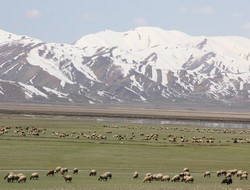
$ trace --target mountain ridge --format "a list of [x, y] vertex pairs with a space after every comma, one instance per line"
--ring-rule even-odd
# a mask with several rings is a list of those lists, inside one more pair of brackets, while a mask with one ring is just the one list
[[107, 104], [145, 103], [150, 104], [162, 104], [170, 102], [181, 102], [190, 101], [202, 103], [217, 102], [230, 104], [240, 102], [248, 102], [250, 97], [250, 40], [246, 38], [233, 36], [219, 37], [193, 36], [177, 31], [167, 31], [159, 28], [145, 27], [141, 27], [125, 32], [104, 31], [84, 36], [72, 44], [47, 43], [25, 36], [19, 36], [0, 30], [0, 100], [7, 101], [25, 101], [47, 103], [51, 102], [64, 103]]

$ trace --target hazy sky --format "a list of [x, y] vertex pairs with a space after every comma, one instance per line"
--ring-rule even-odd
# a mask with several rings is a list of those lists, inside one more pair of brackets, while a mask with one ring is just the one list
[[203, 35], [210, 36], [233, 35], [250, 38], [250, 0], [0, 0], [0, 29], [16, 34], [23, 35], [27, 35], [48, 42], [72, 43], [84, 35], [99, 32], [107, 29], [120, 32], [127, 31], [139, 26], [148, 26], [159, 27], [166, 30], [178, 30], [186, 33], [190, 35]]

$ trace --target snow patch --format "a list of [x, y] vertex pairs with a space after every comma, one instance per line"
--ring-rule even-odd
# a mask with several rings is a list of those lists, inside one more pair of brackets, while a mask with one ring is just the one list
[[50, 93], [57, 95], [57, 97], [62, 98], [67, 98], [69, 94], [63, 93], [59, 91], [45, 87], [43, 87], [43, 89]]
[[37, 96], [41, 96], [46, 98], [47, 99], [48, 99], [47, 95], [40, 91], [36, 88], [33, 86], [20, 83], [18, 83], [22, 88], [25, 94], [27, 99], [32, 98], [36, 95]]

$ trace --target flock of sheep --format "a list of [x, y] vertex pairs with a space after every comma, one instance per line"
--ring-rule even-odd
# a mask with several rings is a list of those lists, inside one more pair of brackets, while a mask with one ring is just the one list
[[[104, 133], [98, 133], [95, 129], [87, 131], [74, 131], [68, 132], [56, 130], [57, 131], [50, 131], [43, 128], [31, 127], [20, 127], [22, 126], [13, 127], [5, 126], [0, 128], [0, 135], [9, 135], [28, 136], [40, 136], [44, 135], [62, 138], [70, 138], [96, 140], [108, 140], [122, 141], [129, 140], [152, 141], [156, 142], [160, 140], [165, 142], [172, 143], [221, 143], [222, 139], [216, 139], [213, 134], [223, 133], [224, 134], [234, 134], [235, 136], [228, 142], [239, 143], [250, 143], [250, 138], [243, 138], [239, 135], [246, 134], [250, 134], [250, 129], [241, 129], [236, 131], [235, 129], [211, 128], [174, 127], [162, 126], [157, 128], [151, 127], [154, 132], [146, 134], [146, 133], [142, 131], [140, 127], [122, 126], [119, 127], [115, 126], [102, 125]], [[142, 178], [142, 183], [149, 183], [157, 181], [164, 182], [176, 182], [193, 183], [197, 181], [188, 168], [184, 168], [181, 172], [175, 175], [164, 175], [161, 173], [146, 173]], [[230, 170], [221, 170], [213, 174], [209, 171], [207, 171], [202, 174], [204, 178], [209, 178], [213, 175], [219, 177], [223, 177], [221, 184], [232, 184], [234, 177], [240, 180], [248, 180], [248, 172], [243, 170], [234, 169]], [[11, 171], [4, 176], [4, 180], [9, 183], [25, 183], [27, 179], [34, 180], [39, 180], [40, 175], [36, 172], [29, 175], [29, 177], [22, 173], [17, 173]], [[56, 175], [61, 175], [63, 180], [68, 183], [73, 181], [73, 175], [78, 174], [79, 170], [75, 168], [70, 171], [64, 167], [57, 167], [54, 169], [47, 171], [46, 176], [48, 177]], [[97, 180], [102, 181], [109, 181], [113, 177], [111, 172], [107, 171], [99, 175]], [[127, 128], [127, 131], [131, 130], [131, 133], [119, 133], [118, 128]], [[91, 170], [88, 175], [91, 176], [97, 176], [97, 170]], [[141, 179], [137, 170], [132, 177], [134, 179]], [[167, 131], [164, 136], [161, 131]], [[183, 132], [184, 136], [179, 132]], [[69, 173], [72, 171], [72, 175]]]
[[[108, 140], [129, 141], [133, 140], [150, 141], [157, 141], [161, 140], [170, 143], [217, 143], [221, 143], [223, 139], [216, 139], [211, 135], [214, 134], [222, 133], [225, 134], [233, 134], [234, 136], [231, 140], [227, 140], [227, 143], [231, 142], [236, 143], [250, 143], [250, 138], [244, 138], [239, 135], [250, 134], [250, 130], [248, 129], [234, 130], [236, 129], [211, 128], [204, 128], [182, 127], [175, 127], [161, 126], [156, 128], [152, 127], [150, 129], [157, 131], [161, 131], [163, 130], [169, 132], [165, 135], [162, 133], [151, 133], [147, 134], [140, 132], [142, 128], [141, 127], [121, 126], [120, 127], [114, 126], [103, 125], [102, 127], [109, 130], [104, 131], [103, 133], [99, 133], [95, 130], [83, 131], [75, 131], [67, 132], [58, 130], [49, 132], [44, 128], [30, 127], [25, 127], [17, 126], [13, 128], [8, 126], [0, 127], [0, 135], [8, 134], [22, 136], [34, 136], [49, 135], [53, 137], [68, 138], [84, 139], [95, 140]], [[121, 134], [117, 133], [117, 128], [124, 128], [131, 129], [132, 133]], [[174, 133], [179, 130], [178, 135]], [[180, 135], [180, 132], [183, 132], [183, 135]], [[194, 136], [190, 136], [193, 132]], [[135, 134], [137, 130], [139, 133]], [[211, 134], [208, 136], [204, 134]]]
[[[157, 173], [153, 174], [151, 173], [146, 173], [142, 181], [143, 183], [156, 181], [167, 182], [165, 181], [177, 182], [194, 183], [195, 179], [194, 178], [191, 174], [189, 168], [184, 168], [183, 171], [177, 174], [170, 177], [170, 175], [164, 175], [161, 173]], [[235, 176], [239, 178], [241, 180], [247, 180], [248, 178], [248, 172], [246, 171], [235, 169], [231, 169], [233, 170], [221, 170], [216, 172], [216, 177], [224, 176], [223, 180], [222, 178], [221, 184], [226, 184], [228, 185], [233, 183], [233, 181], [232, 177]], [[57, 168], [47, 171], [46, 176], [53, 176], [57, 174], [62, 175], [65, 182], [72, 182], [73, 177], [69, 173], [68, 175], [69, 171], [67, 168], [59, 167], [55, 167]], [[21, 182], [25, 183], [27, 179], [26, 175], [22, 173], [16, 173], [11, 171], [7, 173], [4, 178], [8, 183], [12, 183], [14, 182], [21, 183]], [[98, 180], [101, 181], [107, 181], [108, 179], [112, 179], [112, 173], [110, 172], [106, 172], [102, 174], [100, 174]], [[32, 180], [37, 180], [39, 179], [39, 175], [36, 171], [30, 175], [29, 179]], [[97, 172], [96, 170], [92, 170], [89, 172], [89, 176], [97, 176]], [[208, 177], [209, 178], [211, 177], [211, 173], [210, 171], [206, 171], [203, 176], [204, 178]], [[133, 175], [133, 179], [139, 179], [139, 174], [136, 170]], [[78, 174], [79, 170], [75, 167], [72, 171], [73, 175]]]
[[[57, 174], [61, 174], [62, 175], [65, 182], [72, 182], [73, 177], [69, 173], [68, 175], [69, 171], [67, 168], [59, 167], [54, 168], [56, 169], [49, 170], [47, 171], [46, 176], [53, 176]], [[25, 183], [27, 179], [26, 175], [22, 173], [16, 173], [12, 171], [10, 171], [4, 176], [4, 180], [5, 180], [9, 183], [18, 182], [16, 183], [21, 183], [21, 182]], [[103, 181], [107, 181], [108, 179], [112, 179], [112, 173], [110, 172], [105, 172], [99, 176], [98, 180]], [[36, 172], [35, 172], [31, 174], [29, 178], [31, 180], [38, 180], [39, 178], [39, 174]], [[89, 174], [89, 176], [95, 176], [97, 175], [97, 171], [95, 170], [91, 170]], [[72, 171], [73, 174], [78, 174], [79, 171], [78, 168], [74, 168]]]
[[[194, 178], [191, 174], [189, 170], [189, 168], [184, 168], [183, 171], [178, 174], [174, 175], [172, 178], [168, 175], [164, 175], [160, 173], [155, 174], [147, 173], [144, 178], [142, 182], [160, 181], [182, 182], [188, 183], [192, 183], [194, 182]], [[217, 177], [224, 176], [224, 177], [221, 182], [221, 184], [226, 184], [228, 185], [233, 183], [232, 177], [235, 176], [239, 178], [241, 180], [247, 180], [248, 178], [248, 172], [246, 171], [234, 169], [230, 170], [221, 170], [216, 172], [216, 175]], [[204, 177], [209, 177], [210, 179], [211, 173], [210, 171], [206, 171], [203, 176]], [[134, 178], [138, 178], [138, 172], [135, 172], [134, 174]]]

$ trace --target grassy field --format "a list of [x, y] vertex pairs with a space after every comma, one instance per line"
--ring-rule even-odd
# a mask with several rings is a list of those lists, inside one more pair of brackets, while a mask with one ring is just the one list
[[[0, 135], [0, 174], [2, 178], [0, 182], [0, 189], [12, 190], [17, 189], [56, 189], [60, 190], [67, 189], [71, 190], [76, 189], [96, 190], [101, 189], [113, 190], [120, 189], [150, 190], [169, 189], [203, 189], [207, 190], [216, 189], [250, 189], [250, 184], [248, 180], [241, 180], [237, 177], [233, 177], [233, 184], [228, 186], [219, 184], [224, 177], [216, 177], [216, 170], [240, 169], [250, 171], [250, 164], [249, 143], [244, 141], [249, 138], [249, 129], [237, 129], [207, 128], [183, 125], [162, 125], [111, 123], [86, 120], [76, 117], [29, 116], [19, 115], [2, 115], [0, 118], [0, 128], [9, 131], [4, 134]], [[154, 181], [150, 183], [141, 183], [146, 173], [159, 173], [172, 176], [181, 173], [184, 167], [188, 167], [195, 180], [191, 185], [183, 182], [162, 182]], [[29, 180], [25, 183], [19, 184], [17, 182], [11, 183], [7, 183], [3, 178], [8, 171], [13, 171], [17, 173], [24, 173], [28, 178], [34, 170], [39, 173], [39, 180]], [[70, 170], [69, 174], [73, 176], [73, 181], [70, 183], [65, 183], [60, 173], [53, 176], [46, 176], [46, 172], [51, 169], [55, 169], [57, 166], [66, 167]], [[105, 182], [98, 181], [98, 176], [107, 171], [111, 171], [114, 178]], [[98, 173], [96, 177], [92, 177], [88, 176], [90, 169], [96, 169]], [[203, 175], [206, 170], [211, 171], [211, 178], [204, 178]], [[132, 179], [134, 171], [139, 171], [139, 179]], [[80, 170], [78, 174], [72, 174], [72, 169], [76, 167]], [[235, 138], [242, 143], [233, 143]], [[202, 141], [193, 142], [194, 139], [202, 139]], [[35, 129], [39, 130], [38, 135], [34, 133]], [[184, 139], [182, 143], [180, 139]]]

